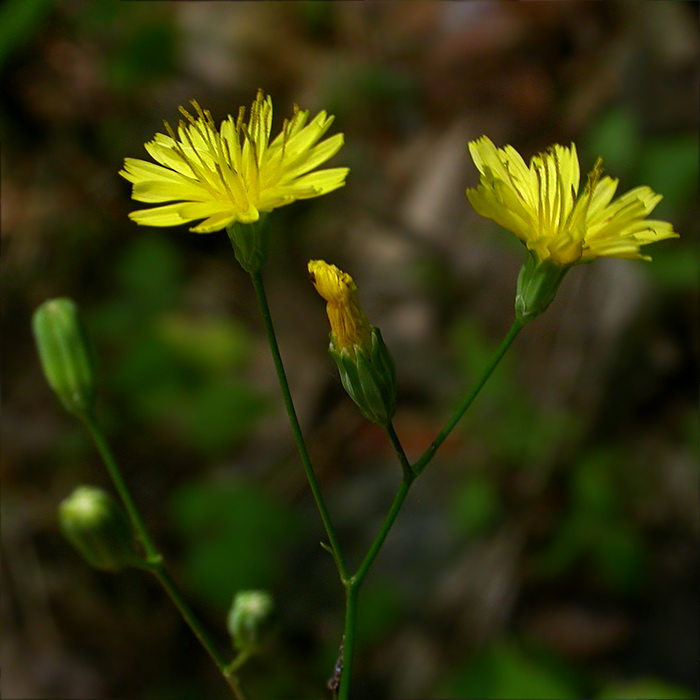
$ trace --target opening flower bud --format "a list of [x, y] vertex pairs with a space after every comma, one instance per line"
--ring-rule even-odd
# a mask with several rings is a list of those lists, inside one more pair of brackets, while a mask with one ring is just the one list
[[133, 532], [126, 513], [108, 493], [100, 488], [83, 485], [75, 489], [72, 494], [62, 501], [59, 507], [59, 524], [64, 535], [90, 565], [102, 570], [117, 571], [129, 566], [137, 566], [144, 562], [138, 552]]
[[93, 366], [75, 302], [67, 298], [58, 298], [44, 302], [35, 312], [33, 318], [33, 330], [43, 371], [48, 382], [68, 411], [78, 416], [83, 416], [91, 412], [94, 402], [94, 387]]
[[234, 646], [238, 651], [251, 655], [259, 652], [269, 640], [274, 630], [274, 603], [269, 593], [261, 590], [251, 590], [247, 591], [239, 591], [235, 596], [228, 617], [227, 626]]
[[310, 278], [316, 289], [327, 302], [326, 308], [331, 328], [329, 350], [338, 367], [343, 387], [367, 419], [381, 425], [387, 425], [392, 419], [396, 405], [396, 385], [394, 364], [378, 329], [372, 326], [361, 308], [357, 294], [357, 288], [351, 276], [334, 266], [320, 260], [309, 261], [308, 267]]

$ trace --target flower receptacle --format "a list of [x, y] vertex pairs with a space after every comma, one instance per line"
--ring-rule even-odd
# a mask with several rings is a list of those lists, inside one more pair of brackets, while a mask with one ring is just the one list
[[529, 322], [545, 311], [554, 299], [561, 283], [570, 266], [558, 265], [548, 260], [542, 261], [530, 251], [518, 276], [515, 303], [516, 318], [523, 323]]
[[249, 223], [235, 222], [229, 225], [226, 230], [232, 245], [236, 259], [247, 273], [252, 274], [260, 272], [267, 258], [268, 248], [268, 233], [266, 229], [267, 214], [261, 212], [259, 220]]

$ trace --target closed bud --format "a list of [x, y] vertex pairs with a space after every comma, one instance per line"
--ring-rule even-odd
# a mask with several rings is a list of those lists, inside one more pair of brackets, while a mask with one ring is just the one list
[[329, 352], [338, 366], [343, 386], [365, 417], [372, 422], [385, 426], [391, 421], [396, 408], [396, 385], [394, 364], [378, 329], [372, 326], [360, 306], [355, 283], [350, 275], [323, 261], [309, 261], [308, 267], [311, 280], [319, 294], [327, 301], [326, 309], [331, 327]]
[[528, 251], [528, 255], [518, 277], [515, 306], [516, 318], [523, 323], [529, 322], [545, 311], [554, 299], [563, 278], [570, 266], [559, 265], [549, 260], [541, 260], [534, 254]]
[[33, 329], [41, 363], [46, 379], [68, 411], [78, 416], [84, 416], [91, 412], [94, 402], [94, 387], [93, 366], [76, 305], [70, 298], [58, 298], [44, 302], [35, 312], [33, 318]]
[[118, 571], [128, 566], [138, 566], [144, 562], [138, 552], [133, 532], [126, 513], [110, 495], [99, 487], [81, 486], [74, 490], [72, 494], [62, 501], [59, 507], [59, 519], [60, 527], [64, 535], [90, 565], [102, 570], [111, 571]]
[[238, 651], [251, 655], [259, 652], [270, 639], [274, 630], [274, 603], [269, 593], [261, 590], [239, 591], [235, 596], [228, 616], [227, 625], [234, 646]]
[[268, 233], [266, 229], [266, 213], [261, 213], [260, 218], [256, 221], [249, 223], [234, 222], [227, 227], [227, 233], [231, 242], [236, 258], [245, 271], [250, 274], [260, 272], [266, 260], [268, 248]]

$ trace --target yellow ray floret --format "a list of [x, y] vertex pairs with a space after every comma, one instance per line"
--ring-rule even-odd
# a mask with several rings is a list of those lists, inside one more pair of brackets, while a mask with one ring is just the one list
[[646, 186], [636, 187], [613, 201], [619, 180], [602, 175], [602, 162], [599, 158], [579, 196], [580, 170], [575, 146], [554, 145], [546, 151], [531, 158], [529, 166], [512, 146], [497, 148], [488, 137], [484, 136], [469, 143], [469, 149], [480, 176], [480, 185], [475, 189], [467, 189], [467, 196], [477, 212], [513, 232], [541, 260], [564, 266], [590, 261], [599, 256], [650, 260], [640, 252], [640, 246], [678, 236], [669, 222], [646, 219], [663, 197]]
[[338, 152], [344, 141], [342, 133], [320, 141], [334, 119], [323, 110], [307, 124], [309, 113], [295, 106], [292, 118], [285, 120], [280, 134], [271, 141], [272, 105], [271, 98], [258, 91], [247, 124], [242, 106], [235, 121], [230, 114], [218, 130], [209, 111], [202, 109], [196, 101], [191, 101], [195, 114], [179, 108], [186, 121], [180, 121], [176, 132], [165, 122], [167, 134], [158, 133], [144, 146], [156, 163], [127, 157], [120, 174], [133, 184], [132, 199], [148, 203], [171, 203], [132, 212], [129, 217], [138, 224], [154, 226], [171, 226], [205, 219], [191, 230], [198, 233], [207, 233], [222, 229], [235, 222], [250, 223], [259, 220], [260, 214], [294, 201], [323, 195], [344, 185], [349, 168], [334, 168], [311, 172]]
[[352, 351], [356, 348], [369, 348], [371, 344], [372, 327], [360, 305], [357, 293], [357, 288], [351, 276], [336, 267], [321, 260], [313, 260], [308, 263], [309, 276], [317, 291], [327, 302], [326, 308], [331, 328], [333, 343], [338, 351], [347, 350]]

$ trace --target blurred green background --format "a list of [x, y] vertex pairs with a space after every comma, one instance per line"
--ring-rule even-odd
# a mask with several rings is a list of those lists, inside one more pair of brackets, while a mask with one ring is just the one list
[[682, 237], [650, 248], [653, 264], [605, 259], [570, 271], [552, 308], [525, 330], [467, 417], [414, 489], [363, 591], [356, 682], [357, 698], [685, 698], [698, 696], [698, 504], [697, 335], [698, 5], [694, 2], [152, 2], [9, 0], [0, 9], [2, 119], [3, 529], [3, 696], [10, 698], [222, 698], [228, 695], [215, 670], [154, 582], [138, 571], [112, 576], [89, 569], [58, 533], [55, 507], [79, 482], [111, 486], [87, 437], [52, 396], [40, 373], [28, 326], [33, 308], [51, 296], [73, 296], [81, 306], [100, 361], [100, 416], [140, 506], [190, 599], [225, 646], [225, 613], [236, 589], [269, 588], [275, 595], [282, 629], [270, 653], [247, 666], [242, 678], [251, 698], [325, 698], [342, 631], [342, 592], [329, 557], [318, 545], [322, 531], [286, 425], [252, 291], [223, 233], [199, 236], [180, 229], [142, 229], [129, 221], [129, 185], [117, 175], [124, 157], [146, 157], [143, 144], [194, 97], [221, 121], [262, 88], [273, 96], [276, 131], [293, 104], [333, 113], [347, 143], [333, 163], [352, 167], [346, 188], [325, 197], [289, 206], [272, 216], [274, 243], [266, 279], [292, 386], [325, 494], [351, 562], [361, 558], [387, 509], [400, 474], [380, 429], [366, 424], [343, 392], [327, 352], [324, 306], [306, 279], [306, 260], [323, 257], [354, 274], [368, 314], [394, 352], [401, 387], [395, 427], [414, 458], [428, 445], [511, 323], [514, 286], [523, 251], [516, 240], [470, 210], [463, 191], [478, 181], [465, 144], [484, 133], [528, 156], [554, 142], [577, 142], [584, 171], [600, 156], [623, 190], [646, 183], [666, 197], [654, 215], [672, 221]]

